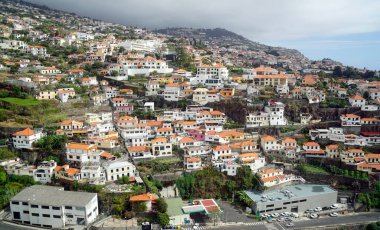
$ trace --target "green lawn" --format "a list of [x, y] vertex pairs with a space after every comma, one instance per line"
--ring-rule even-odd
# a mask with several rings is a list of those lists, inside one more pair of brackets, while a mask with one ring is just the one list
[[34, 99], [24, 99], [8, 97], [6, 98], [1, 98], [0, 100], [3, 101], [7, 102], [11, 104], [22, 106], [35, 106], [40, 104], [40, 102], [38, 100]]
[[324, 169], [320, 167], [315, 166], [307, 164], [301, 164], [303, 165], [299, 165], [299, 169], [305, 173], [323, 174], [329, 175], [328, 174], [330, 173]]

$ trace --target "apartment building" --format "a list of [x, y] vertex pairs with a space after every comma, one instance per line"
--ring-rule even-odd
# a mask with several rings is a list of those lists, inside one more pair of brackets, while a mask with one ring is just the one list
[[17, 149], [28, 148], [32, 148], [34, 143], [41, 139], [44, 135], [41, 130], [33, 130], [29, 128], [28, 128], [26, 129], [25, 129], [15, 133], [13, 133], [12, 142], [13, 146]]
[[96, 193], [64, 191], [64, 188], [60, 187], [38, 185], [34, 185], [24, 189], [10, 200], [10, 208], [12, 216], [12, 220], [21, 223], [38, 227], [51, 228], [63, 228], [67, 226], [80, 225], [86, 226], [95, 221], [95, 220], [98, 215], [98, 201]]

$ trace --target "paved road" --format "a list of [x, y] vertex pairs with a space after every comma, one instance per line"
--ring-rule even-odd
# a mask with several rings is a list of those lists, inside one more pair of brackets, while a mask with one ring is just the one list
[[0, 229], [3, 230], [25, 230], [34, 229], [36, 228], [31, 228], [22, 226], [18, 226], [7, 224], [3, 222], [0, 221]]
[[242, 222], [246, 223], [255, 222], [256, 220], [252, 218], [247, 217], [247, 216], [244, 212], [239, 209], [237, 209], [230, 204], [230, 203], [222, 201], [218, 201], [219, 206], [222, 208], [223, 212], [223, 213], [220, 217], [223, 222]]
[[339, 225], [348, 224], [363, 223], [376, 221], [380, 221], [380, 212], [375, 213], [367, 213], [341, 216], [337, 217], [326, 217], [318, 219], [313, 220], [295, 221], [294, 224], [295, 226], [291, 228], [285, 226], [286, 223], [274, 223], [262, 225], [250, 226], [246, 226], [242, 225], [238, 226], [220, 226], [216, 229], [225, 230], [250, 230], [254, 229], [261, 230], [272, 230], [297, 229], [301, 229], [307, 227], [313, 227], [331, 225]]

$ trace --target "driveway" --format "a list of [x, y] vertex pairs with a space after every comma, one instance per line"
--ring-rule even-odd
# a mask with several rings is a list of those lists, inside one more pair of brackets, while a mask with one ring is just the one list
[[236, 208], [229, 203], [224, 201], [217, 201], [218, 205], [220, 206], [223, 211], [222, 215], [220, 216], [222, 222], [240, 222], [247, 223], [256, 222], [256, 219], [248, 217], [242, 210]]

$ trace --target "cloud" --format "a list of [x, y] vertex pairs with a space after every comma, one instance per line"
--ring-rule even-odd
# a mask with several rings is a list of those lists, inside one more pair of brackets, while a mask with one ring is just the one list
[[28, 0], [31, 2], [44, 4], [50, 7], [60, 9], [103, 20], [144, 27], [152, 29], [178, 26], [185, 27], [196, 27], [209, 28], [222, 27], [243, 35], [255, 41], [270, 42], [318, 37], [334, 36], [357, 33], [363, 33], [380, 31], [380, 1], [376, 0], [321, 0], [315, 1], [303, 0], [187, 0]]

